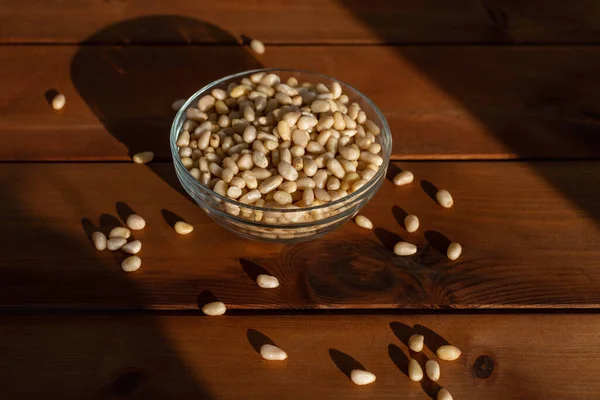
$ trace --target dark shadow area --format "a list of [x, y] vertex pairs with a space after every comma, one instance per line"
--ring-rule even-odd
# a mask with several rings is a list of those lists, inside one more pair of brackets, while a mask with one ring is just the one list
[[429, 181], [425, 180], [421, 180], [420, 185], [423, 190], [433, 201], [437, 203], [436, 194], [438, 190], [438, 189], [434, 184]]
[[[534, 33], [552, 38], [546, 44], [577, 42], [581, 36], [597, 42], [596, 22], [587, 16], [600, 14], [600, 3], [584, 11], [575, 6], [562, 7], [556, 1], [540, 7], [524, 2], [508, 2], [496, 0], [469, 3], [466, 11], [442, 9], [433, 2], [411, 2], [376, 0], [365, 4], [352, 0], [340, 0], [341, 4], [382, 41], [402, 44], [394, 47], [398, 57], [458, 104], [445, 103], [442, 107], [436, 100], [411, 112], [427, 116], [427, 122], [402, 121], [416, 126], [428, 124], [428, 130], [445, 129], [445, 135], [428, 137], [452, 138], [438, 151], [459, 157], [494, 158], [503, 157], [524, 159], [537, 174], [568, 198], [572, 204], [600, 223], [600, 204], [597, 200], [599, 181], [597, 173], [583, 178], [566, 163], [559, 167], [534, 160], [579, 159], [598, 159], [600, 155], [600, 94], [595, 88], [600, 84], [598, 69], [600, 54], [596, 49], [579, 46], [502, 46], [484, 45], [500, 41], [507, 44], [519, 42], [519, 36]], [[415, 14], [428, 16], [431, 23], [405, 25], [399, 22]], [[478, 30], [464, 22], [467, 14], [477, 22]], [[423, 43], [424, 38], [432, 38], [426, 46], [410, 46], [411, 43]], [[543, 27], [535, 25], [538, 20], [548, 25]], [[445, 32], [438, 27], [451, 27], [451, 31]], [[562, 16], [573, 11], [571, 19]], [[481, 46], [463, 45], [481, 42]], [[459, 45], [448, 46], [449, 41]]]
[[50, 105], [51, 107], [53, 99], [60, 93], [54, 88], [49, 88], [44, 94], [44, 96], [49, 105]]
[[329, 354], [332, 360], [339, 370], [350, 379], [351, 371], [357, 369], [366, 370], [364, 366], [358, 361], [351, 356], [336, 349], [329, 349]]
[[404, 345], [408, 347], [408, 341], [410, 337], [414, 332], [413, 328], [403, 323], [399, 322], [391, 322], [390, 327], [394, 334]]
[[404, 241], [402, 237], [397, 234], [392, 232], [385, 228], [376, 227], [374, 230], [376, 236], [383, 246], [389, 249], [389, 250], [393, 250], [395, 244], [400, 241]]
[[386, 179], [391, 182], [393, 183], [393, 180], [396, 175], [403, 171], [399, 166], [392, 162], [390, 162], [388, 166], [388, 169], [386, 175]]
[[136, 214], [134, 210], [127, 204], [123, 202], [119, 201], [116, 204], [116, 211], [123, 223], [123, 224], [127, 224], [127, 219], [130, 215], [135, 214]]
[[[71, 79], [76, 89], [90, 109], [102, 123], [107, 131], [129, 149], [130, 155], [142, 151], [154, 151], [155, 161], [146, 165], [176, 190], [185, 195], [184, 191], [171, 169], [159, 168], [157, 161], [168, 161], [172, 159], [169, 143], [170, 128], [175, 115], [171, 105], [175, 100], [188, 97], [206, 85], [219, 78], [246, 70], [263, 67], [244, 46], [235, 45], [237, 39], [221, 29], [207, 22], [183, 16], [148, 16], [124, 21], [101, 30], [86, 39], [73, 58], [71, 64]], [[92, 43], [132, 43], [147, 42], [155, 36], [174, 44], [168, 46], [112, 45], [88, 45]], [[178, 45], [191, 43], [192, 39], [196, 42], [220, 42], [228, 45]]]
[[128, 371], [116, 377], [112, 382], [100, 389], [99, 393], [101, 397], [112, 398], [116, 397], [117, 398], [127, 397], [132, 395], [136, 392], [141, 391], [147, 382], [148, 378], [142, 371]]
[[[160, 161], [170, 161], [169, 132], [175, 113], [171, 108], [172, 101], [187, 97], [214, 80], [233, 73], [261, 67], [248, 50], [226, 31], [204, 21], [182, 16], [152, 16], [123, 21], [103, 28], [82, 42], [71, 61], [70, 74], [73, 85], [86, 104], [108, 132], [132, 154], [141, 151], [153, 151], [158, 161], [139, 168], [149, 168], [178, 192], [185, 193], [178, 181], [172, 168], [161, 167]], [[112, 264], [112, 258], [120, 264], [122, 252], [96, 251], [89, 239], [94, 231], [98, 229], [107, 235], [114, 226], [124, 226], [127, 216], [135, 211], [122, 201], [115, 204], [119, 219], [111, 215], [81, 215], [82, 232], [88, 239], [71, 238], [59, 232], [37, 231], [20, 231], [19, 226], [35, 226], [34, 216], [27, 222], [28, 209], [19, 207], [19, 200], [11, 198], [16, 188], [3, 185], [0, 218], [1, 225], [12, 232], [14, 239], [0, 246], [0, 252], [6, 261], [2, 264], [6, 284], [0, 296], [3, 305], [91, 308], [119, 307], [140, 310], [154, 301], [136, 285], [136, 278], [148, 273], [143, 267], [136, 276], [124, 274], [119, 265]], [[174, 397], [208, 399], [212, 397], [199, 376], [192, 374], [154, 320], [149, 320], [139, 332], [131, 327], [116, 333], [107, 341], [99, 339], [91, 342], [77, 341], [67, 336], [53, 338], [43, 357], [47, 365], [57, 364], [67, 349], [91, 360], [103, 360], [102, 372], [88, 396], [104, 398], [137, 398], [158, 399]], [[54, 394], [69, 386], [68, 376], [61, 376], [61, 371], [45, 368], [43, 374], [32, 371], [38, 387], [24, 390]], [[49, 176], [53, 189], [76, 201], [77, 188], [69, 188], [57, 177]], [[163, 358], [164, 374], [146, 372], [144, 362], [154, 354]], [[126, 349], [127, 357], [111, 356], [109, 364], [104, 358], [107, 343], [118, 349]], [[36, 245], [28, 250], [36, 255], [28, 258], [22, 244], [26, 234]], [[198, 297], [199, 306], [216, 299], [210, 292], [203, 292]], [[172, 227], [176, 220], [184, 219], [164, 209], [163, 216]], [[82, 327], [74, 325], [74, 331], [93, 336]], [[53, 90], [44, 94], [49, 103], [57, 92]], [[86, 265], [75, 265], [69, 260], [84, 259]], [[22, 215], [19, 221], [1, 216]], [[105, 135], [104, 131], [94, 130], [89, 135]], [[173, 386], [170, 394], [159, 388]], [[36, 260], [47, 259], [42, 269]], [[48, 293], [48, 281], [52, 281], [52, 293]], [[225, 44], [197, 46], [207, 42]], [[89, 243], [89, 248], [82, 248], [82, 242]], [[169, 385], [159, 381], [164, 379], [171, 381]]]
[[240, 263], [243, 269], [250, 278], [255, 282], [258, 275], [265, 274], [270, 275], [268, 271], [258, 264], [250, 260], [242, 258], [240, 259]]
[[405, 225], [404, 220], [407, 215], [409, 215], [407, 211], [406, 211], [401, 207], [394, 205], [392, 208], [392, 213], [396, 221], [401, 227], [405, 229]]
[[174, 229], [174, 226], [176, 222], [180, 221], [187, 222], [186, 219], [183, 218], [177, 214], [165, 209], [161, 209], [161, 213], [165, 221], [170, 227]]
[[451, 242], [446, 236], [439, 232], [431, 230], [427, 230], [424, 235], [429, 244], [436, 250], [443, 255], [446, 256], [448, 247]]
[[263, 345], [268, 344], [276, 346], [275, 342], [267, 336], [260, 332], [254, 329], [247, 329], [247, 338], [249, 342], [256, 352], [260, 354], [260, 350]]
[[400, 371], [408, 377], [408, 365], [409, 359], [401, 348], [394, 344], [388, 344], [388, 354], [390, 358]]
[[437, 349], [441, 346], [451, 344], [447, 340], [432, 330], [424, 326], [418, 324], [414, 326], [414, 332], [424, 336], [424, 343], [426, 347], [430, 349], [433, 354], [436, 354]]
[[200, 309], [205, 305], [209, 303], [216, 302], [220, 301], [218, 297], [215, 294], [208, 290], [203, 290], [197, 297], [197, 304], [199, 309]]

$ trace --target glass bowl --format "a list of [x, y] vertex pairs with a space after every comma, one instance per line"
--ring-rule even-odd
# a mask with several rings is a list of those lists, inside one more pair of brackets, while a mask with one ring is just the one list
[[[176, 174], [181, 184], [194, 201], [218, 224], [245, 238], [278, 242], [298, 242], [317, 238], [337, 228], [350, 219], [377, 193], [385, 178], [392, 148], [392, 139], [388, 123], [379, 108], [363, 94], [349, 85], [327, 76], [315, 73], [291, 69], [259, 69], [239, 73], [222, 78], [211, 83], [192, 95], [179, 110], [173, 122], [170, 134], [170, 143]], [[258, 72], [273, 73], [279, 75], [284, 83], [289, 77], [294, 77], [300, 82], [322, 83], [328, 86], [337, 81], [342, 87], [343, 93], [349, 97], [351, 103], [355, 101], [371, 120], [380, 127], [381, 133], [377, 136], [381, 147], [380, 155], [383, 159], [383, 163], [369, 181], [357, 190], [343, 197], [325, 204], [300, 208], [270, 208], [248, 205], [218, 194], [198, 181], [182, 163], [176, 141], [186, 119], [186, 110], [196, 105], [198, 100], [216, 88], [227, 90], [230, 83], [235, 82], [239, 83], [242, 79]]]

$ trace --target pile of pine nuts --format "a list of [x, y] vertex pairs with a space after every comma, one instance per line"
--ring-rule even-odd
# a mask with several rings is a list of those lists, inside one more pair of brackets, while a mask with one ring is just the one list
[[142, 249], [142, 243], [138, 240], [134, 240], [128, 243], [127, 241], [131, 236], [131, 230], [139, 230], [144, 229], [146, 222], [142, 217], [136, 214], [130, 214], [126, 221], [127, 228], [119, 226], [112, 229], [107, 238], [105, 234], [99, 231], [94, 232], [91, 237], [93, 243], [96, 249], [100, 251], [107, 249], [111, 251], [115, 251], [120, 250], [131, 255], [124, 260], [121, 264], [122, 269], [126, 272], [132, 272], [138, 270], [141, 266], [142, 262], [140, 257], [136, 255]]
[[[378, 136], [382, 130], [366, 114], [357, 103], [352, 103], [337, 81], [328, 86], [322, 83], [299, 82], [292, 76], [284, 84], [278, 74], [259, 72], [229, 85], [227, 89], [217, 88], [199, 99], [196, 106], [186, 110], [186, 118], [176, 142], [182, 163], [194, 178], [220, 195], [225, 196], [239, 203], [219, 202], [219, 207], [229, 214], [270, 224], [286, 224], [313, 221], [328, 217], [333, 211], [320, 209], [302, 213], [302, 208], [326, 204], [344, 197], [356, 191], [373, 179], [383, 163], [382, 148]], [[249, 205], [267, 208], [291, 209], [300, 211], [291, 213], [263, 212], [243, 207]]]
[[[457, 347], [450, 345], [442, 345], [436, 350], [436, 354], [440, 360], [449, 361], [453, 361], [459, 358], [462, 352]], [[423, 369], [417, 360], [411, 357], [409, 360], [408, 369], [408, 374], [410, 379], [415, 382], [418, 382], [422, 380], [424, 376]], [[425, 364], [425, 373], [430, 380], [434, 382], [438, 381], [440, 377], [440, 366], [438, 362], [434, 360], [428, 360]], [[422, 351], [424, 346], [424, 336], [419, 334], [413, 334], [408, 341], [408, 346], [411, 351], [415, 353], [418, 353]], [[441, 388], [437, 396], [437, 400], [452, 400], [452, 397], [446, 388]]]

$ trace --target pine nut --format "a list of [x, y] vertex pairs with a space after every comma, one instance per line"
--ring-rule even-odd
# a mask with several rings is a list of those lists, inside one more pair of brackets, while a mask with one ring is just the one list
[[278, 167], [278, 171], [281, 176], [287, 180], [291, 181], [295, 181], [298, 179], [299, 175], [297, 170], [289, 163], [285, 161], [280, 161]]
[[133, 272], [137, 270], [141, 267], [141, 261], [140, 257], [136, 256], [131, 256], [127, 258], [120, 264], [124, 272]]
[[380, 129], [374, 122], [370, 120], [366, 120], [363, 125], [366, 130], [374, 134], [375, 135], [379, 135], [380, 133]]
[[438, 363], [436, 361], [432, 360], [428, 360], [426, 363], [425, 368], [427, 377], [432, 381], [438, 381], [440, 377], [440, 367]]
[[443, 345], [438, 348], [436, 352], [437, 356], [442, 360], [448, 361], [452, 361], [457, 359], [461, 356], [461, 352], [457, 347], [450, 345]]
[[276, 277], [269, 275], [265, 274], [261, 274], [257, 276], [256, 281], [259, 287], [264, 288], [276, 288], [280, 285], [279, 281]]
[[260, 349], [260, 353], [263, 358], [270, 361], [274, 360], [277, 361], [281, 361], [287, 359], [288, 355], [283, 350], [276, 346], [269, 344], [263, 344]]
[[205, 315], [214, 316], [218, 316], [223, 315], [226, 311], [226, 307], [224, 303], [217, 301], [206, 304], [202, 307], [202, 311]]
[[452, 243], [448, 246], [447, 253], [447, 257], [451, 260], [455, 260], [459, 258], [462, 252], [462, 246], [458, 243]]
[[327, 192], [322, 188], [317, 187], [314, 190], [315, 197], [320, 201], [324, 203], [330, 202], [331, 200], [331, 198]]
[[405, 229], [406, 227], [407, 232], [412, 233], [418, 230], [419, 226], [419, 220], [417, 216], [410, 214], [412, 215], [407, 215], [404, 219]]
[[66, 98], [64, 94], [57, 94], [52, 100], [51, 105], [52, 103], [52, 108], [57, 111], [62, 110], [64, 107], [66, 103]]
[[145, 220], [140, 216], [136, 214], [132, 214], [128, 216], [126, 223], [129, 228], [133, 230], [139, 230], [144, 229], [144, 228], [146, 224]]
[[239, 199], [240, 203], [247, 204], [251, 204], [255, 203], [259, 200], [261, 196], [261, 192], [260, 191], [255, 189], [250, 191], [244, 195]]
[[108, 239], [107, 244], [107, 249], [111, 251], [115, 251], [118, 250], [125, 245], [127, 241], [126, 239], [121, 237], [117, 237], [117, 238]]
[[131, 235], [131, 234], [130, 230], [124, 227], [114, 227], [110, 232], [108, 237], [111, 239], [114, 238], [123, 238], [128, 239]]
[[310, 135], [305, 130], [295, 129], [292, 133], [292, 139], [294, 143], [295, 144], [304, 148], [306, 148], [310, 140]]
[[141, 250], [142, 246], [142, 245], [141, 241], [137, 240], [136, 240], [126, 244], [121, 247], [121, 250], [129, 254], [136, 254]]
[[453, 400], [453, 398], [447, 389], [443, 388], [441, 388], [438, 393], [437, 396], [437, 400]]
[[446, 190], [439, 190], [436, 194], [436, 198], [438, 202], [442, 207], [447, 208], [451, 208], [453, 205], [453, 199], [450, 193]]
[[394, 247], [394, 253], [399, 256], [406, 256], [415, 254], [417, 251], [417, 249], [415, 245], [410, 243], [404, 242], [398, 242]]
[[358, 226], [367, 229], [373, 229], [373, 223], [366, 217], [362, 215], [358, 215], [355, 217], [355, 221]]
[[351, 379], [355, 384], [360, 386], [370, 384], [376, 381], [376, 377], [373, 373], [366, 371], [358, 369], [355, 369], [351, 371], [350, 376]]
[[419, 334], [414, 334], [409, 338], [408, 343], [408, 345], [411, 350], [415, 352], [421, 352], [424, 346], [424, 336]]
[[177, 233], [183, 235], [189, 234], [190, 233], [194, 230], [193, 226], [183, 221], [179, 221], [174, 224], [174, 228]]
[[414, 178], [413, 172], [407, 171], [406, 170], [399, 173], [394, 177], [393, 181], [396, 186], [402, 186], [413, 182]]
[[94, 232], [92, 235], [92, 241], [96, 249], [100, 251], [106, 249], [107, 245], [107, 239], [105, 235], [101, 232], [97, 231], [99, 232]]
[[233, 199], [237, 199], [238, 198], [242, 195], [242, 191], [239, 187], [235, 186], [230, 186], [227, 191], [227, 196]]
[[334, 158], [328, 161], [326, 165], [327, 169], [336, 177], [339, 179], [343, 179], [344, 178], [346, 174], [342, 166], [339, 162], [339, 161]]
[[292, 203], [292, 198], [291, 194], [285, 191], [276, 191], [273, 197], [276, 203], [283, 205]]
[[132, 158], [134, 163], [140, 164], [144, 164], [148, 163], [152, 161], [154, 157], [154, 153], [150, 151], [144, 151], [146, 152], [142, 152], [134, 154]]
[[312, 206], [314, 202], [315, 197], [314, 195], [314, 191], [312, 188], [308, 188], [303, 191], [302, 200], [303, 205], [307, 207]]
[[266, 194], [274, 190], [283, 182], [284, 178], [280, 175], [276, 175], [270, 177], [266, 179], [259, 185], [258, 189], [262, 194]]
[[326, 186], [328, 190], [334, 191], [340, 188], [341, 187], [341, 183], [339, 179], [334, 176], [333, 176], [328, 179]]
[[409, 377], [412, 381], [417, 382], [421, 381], [423, 378], [423, 371], [417, 360], [411, 358], [409, 361], [408, 367], [408, 371]]

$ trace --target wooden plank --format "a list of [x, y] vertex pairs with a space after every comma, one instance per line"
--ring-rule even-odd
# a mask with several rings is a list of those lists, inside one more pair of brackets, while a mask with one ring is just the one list
[[[595, 362], [587, 362], [599, 339], [600, 322], [596, 315], [450, 315], [404, 316], [399, 315], [257, 316], [229, 316], [216, 318], [193, 316], [137, 316], [133, 315], [91, 316], [87, 314], [80, 317], [59, 316], [5, 316], [1, 318], [2, 326], [0, 381], [6, 398], [32, 399], [37, 398], [94, 399], [120, 397], [152, 399], [236, 399], [260, 399], [276, 397], [290, 399], [362, 399], [366, 398], [397, 399], [400, 392], [402, 398], [415, 399], [434, 398], [439, 386], [445, 386], [456, 399], [504, 399], [527, 400], [536, 398], [593, 399], [600, 390], [600, 383], [596, 377], [600, 371]], [[410, 381], [406, 375], [409, 352], [405, 342], [414, 331], [424, 334], [426, 347], [416, 358], [421, 362], [435, 357], [431, 350], [448, 340], [464, 352], [456, 362], [441, 362], [441, 377], [437, 384], [424, 379], [420, 384]], [[271, 340], [288, 352], [289, 358], [284, 362], [264, 361], [254, 349]], [[375, 384], [358, 388], [344, 374], [358, 364], [377, 375]]]
[[237, 40], [243, 35], [255, 36], [269, 43], [500, 43], [600, 43], [600, 23], [596, 17], [600, 11], [598, 4], [595, 0], [579, 0], [573, 3], [540, 1], [490, 0], [483, 1], [469, 0], [442, 1], [438, 0], [377, 0], [366, 3], [360, 0], [315, 0], [300, 2], [279, 1], [266, 3], [256, 0], [217, 2], [206, 0], [177, 0], [166, 3], [159, 0], [133, 1], [70, 0], [61, 2], [60, 7], [52, 7], [40, 0], [31, 0], [18, 5], [6, 0], [0, 3], [0, 41], [10, 43], [79, 43], [83, 42], [104, 43], [152, 43], [229, 42]]
[[[0, 304], [1, 308], [170, 309], [196, 309], [210, 298], [207, 290], [234, 309], [394, 308], [536, 308], [553, 307], [596, 308], [600, 306], [598, 229], [600, 188], [596, 183], [600, 173], [599, 162], [555, 162], [523, 163], [476, 162], [410, 162], [392, 165], [391, 175], [403, 167], [414, 171], [418, 181], [407, 187], [394, 187], [389, 180], [363, 212], [377, 228], [370, 232], [350, 223], [321, 239], [299, 244], [269, 244], [244, 240], [218, 226], [182, 193], [171, 164], [94, 164], [0, 164], [1, 193], [0, 212], [0, 270]], [[99, 225], [106, 233], [126, 216], [130, 207], [148, 220], [148, 228], [134, 235], [143, 242], [142, 269], [127, 275], [120, 268], [123, 253], [97, 252], [87, 238]], [[446, 188], [454, 195], [455, 205], [451, 210], [442, 209], [429, 195], [432, 185]], [[252, 278], [262, 269], [282, 280], [280, 289], [266, 291], [257, 287]], [[414, 257], [396, 257], [390, 249], [401, 238], [417, 244], [419, 251]], [[195, 233], [179, 237], [171, 228], [173, 213], [195, 225]], [[422, 223], [419, 232], [408, 235], [402, 225], [405, 212], [418, 215]], [[449, 240], [463, 244], [463, 254], [457, 262], [449, 262], [444, 253]]]
[[[164, 159], [170, 158], [167, 136], [173, 113], [170, 107], [173, 100], [189, 95], [213, 80], [237, 71], [262, 67], [294, 67], [321, 72], [336, 77], [357, 87], [377, 103], [387, 116], [394, 135], [393, 157], [397, 159], [587, 158], [600, 156], [600, 93], [595, 89], [600, 83], [596, 68], [600, 63], [600, 48], [560, 47], [507, 48], [503, 47], [271, 47], [263, 58], [257, 59], [242, 48], [217, 46], [169, 47], [138, 46], [120, 47], [88, 46], [81, 48], [66, 46], [0, 46], [0, 79], [5, 83], [0, 95], [0, 160], [129, 160], [128, 152], [150, 149]], [[62, 113], [55, 113], [48, 105], [43, 92], [53, 87], [66, 94], [68, 101]]]

